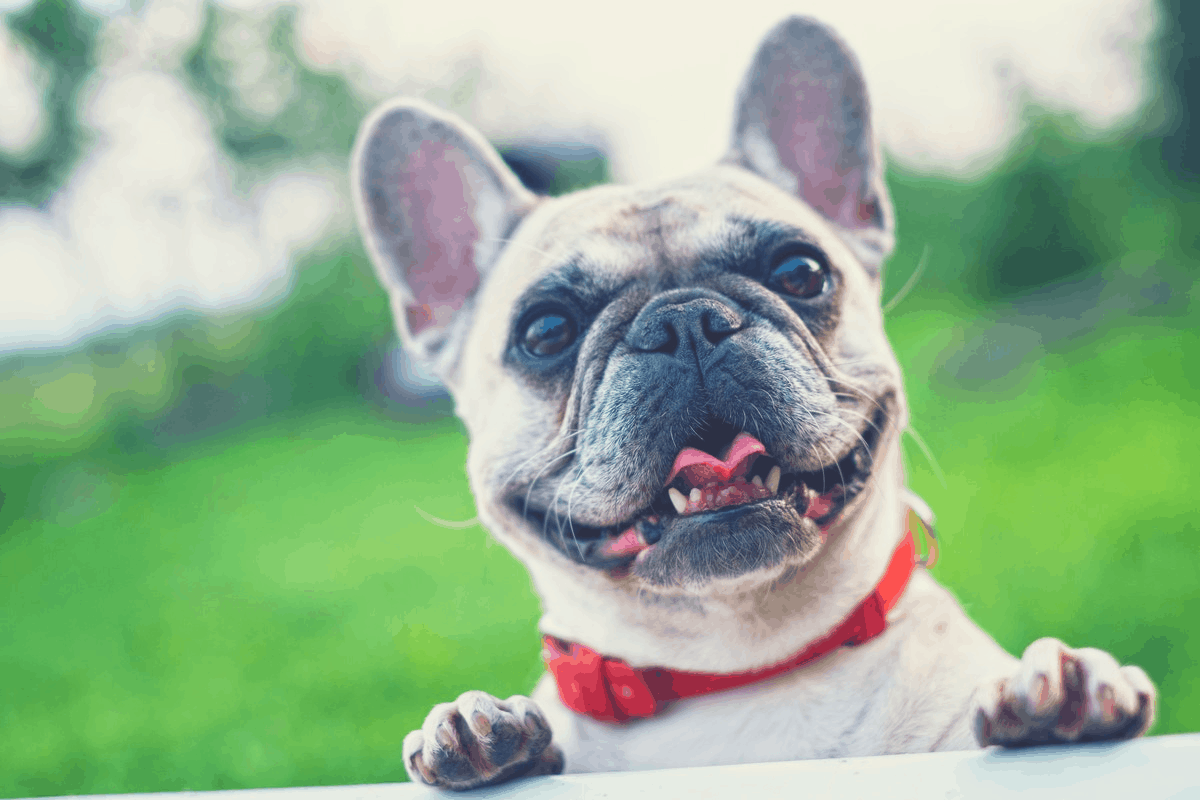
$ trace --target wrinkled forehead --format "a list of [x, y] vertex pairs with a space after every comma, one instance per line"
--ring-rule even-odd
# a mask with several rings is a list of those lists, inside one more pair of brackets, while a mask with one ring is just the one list
[[614, 287], [639, 279], [684, 280], [696, 266], [731, 261], [755, 251], [765, 238], [808, 241], [825, 251], [835, 265], [856, 264], [854, 257], [821, 216], [773, 185], [737, 168], [719, 167], [689, 179], [654, 188], [603, 186], [543, 203], [519, 228], [496, 268], [490, 289], [514, 299], [535, 283], [556, 275], [565, 280], [600, 280]]

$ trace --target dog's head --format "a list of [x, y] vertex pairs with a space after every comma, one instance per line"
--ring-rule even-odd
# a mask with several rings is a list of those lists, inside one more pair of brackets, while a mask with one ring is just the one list
[[861, 73], [843, 42], [819, 24], [795, 17], [777, 26], [761, 45], [740, 92], [731, 148], [721, 163], [689, 179], [653, 187], [598, 187], [553, 200], [527, 193], [486, 141], [462, 122], [419, 101], [397, 100], [376, 111], [363, 125], [354, 157], [354, 185], [360, 223], [407, 347], [431, 364], [452, 392], [472, 440], [468, 469], [483, 521], [523, 560], [639, 592], [711, 592], [763, 584], [813, 558], [837, 521], [851, 516], [869, 493], [881, 449], [894, 443], [904, 412], [899, 371], [884, 334], [879, 304], [881, 263], [893, 246], [893, 218]]

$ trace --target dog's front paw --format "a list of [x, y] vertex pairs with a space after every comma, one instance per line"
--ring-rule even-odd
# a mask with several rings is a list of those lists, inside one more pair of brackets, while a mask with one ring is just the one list
[[454, 702], [439, 704], [429, 713], [421, 730], [411, 732], [404, 740], [403, 754], [406, 770], [413, 781], [445, 789], [467, 790], [523, 776], [561, 773], [564, 759], [558, 747], [551, 744], [551, 731], [541, 711], [533, 701], [525, 697], [515, 696], [502, 701], [483, 692], [471, 691], [463, 694]]
[[1109, 653], [1093, 648], [1072, 649], [1056, 639], [1044, 638], [1027, 647], [1015, 675], [980, 688], [976, 695], [975, 732], [980, 745], [1017, 746], [1056, 742], [1092, 741], [1131, 738], [1145, 733], [1153, 722], [1157, 691], [1143, 670], [1135, 666], [1121, 667]]

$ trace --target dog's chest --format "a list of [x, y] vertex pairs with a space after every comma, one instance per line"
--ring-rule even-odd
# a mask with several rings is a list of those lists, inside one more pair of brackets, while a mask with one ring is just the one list
[[621, 724], [601, 723], [575, 714], [560, 704], [554, 684], [544, 679], [534, 696], [549, 718], [556, 742], [564, 749], [568, 771], [580, 772], [669, 768], [974, 748], [965, 706], [977, 675], [1005, 669], [1013, 660], [963, 615], [954, 600], [925, 574], [920, 574], [893, 615], [895, 622], [879, 637], [859, 647], [841, 649], [808, 666], [781, 676], [727, 692], [680, 701], [654, 718]]
[[887, 710], [880, 696], [887, 694], [888, 682], [875, 682], [871, 689], [863, 692], [864, 666], [857, 658], [848, 664], [839, 652], [819, 666], [748, 687], [678, 703], [654, 718], [614, 726], [573, 715], [559, 704], [552, 685], [540, 687], [535, 697], [550, 717], [556, 740], [564, 750], [570, 771], [599, 771], [652, 769], [827, 757], [876, 752], [877, 736], [870, 732], [883, 726]]

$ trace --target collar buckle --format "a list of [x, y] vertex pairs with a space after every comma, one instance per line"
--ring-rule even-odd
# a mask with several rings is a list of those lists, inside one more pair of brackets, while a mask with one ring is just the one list
[[935, 516], [932, 510], [925, 501], [908, 487], [903, 488], [905, 502], [908, 508], [906, 515], [910, 519], [909, 531], [915, 530], [911, 524], [911, 520], [914, 516], [920, 524], [925, 545], [925, 553], [916, 561], [917, 565], [928, 568], [937, 563], [939, 552], [938, 539], [935, 528]]

